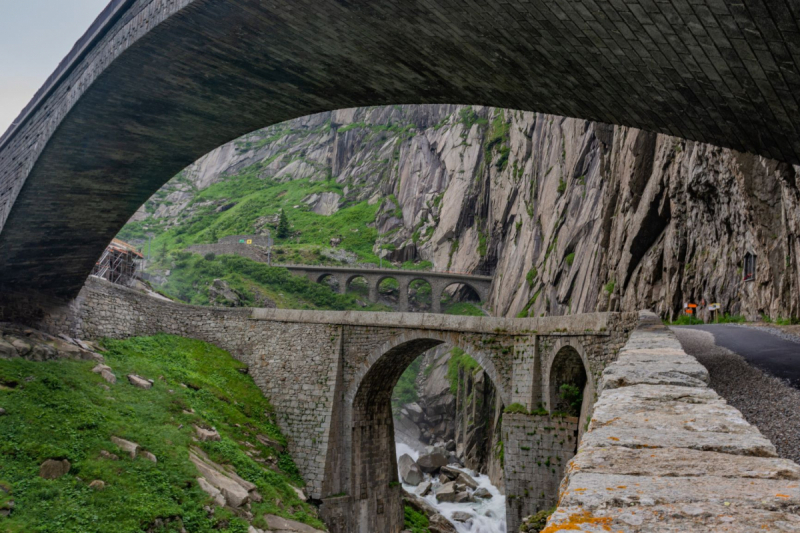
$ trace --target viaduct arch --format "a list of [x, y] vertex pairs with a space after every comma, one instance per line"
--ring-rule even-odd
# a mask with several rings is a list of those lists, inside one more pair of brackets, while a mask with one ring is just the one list
[[778, 0], [768, 2], [564, 0], [453, 3], [449, 1], [399, 2], [387, 0], [113, 0], [0, 141], [0, 278], [6, 290], [50, 292], [68, 298], [76, 296], [102, 250], [140, 205], [172, 176], [210, 150], [258, 128], [324, 110], [401, 103], [470, 103], [542, 112], [640, 128], [746, 151], [795, 164], [800, 163], [800, 105], [800, 32], [797, 2]]
[[457, 284], [466, 285], [472, 289], [482, 302], [488, 301], [492, 280], [492, 276], [486, 276], [452, 273], [387, 269], [371, 269], [297, 265], [285, 267], [291, 272], [308, 277], [312, 281], [318, 283], [331, 276], [337, 280], [340, 293], [345, 293], [350, 282], [359, 277], [366, 279], [369, 290], [369, 300], [376, 303], [379, 298], [379, 286], [384, 280], [392, 278], [398, 281], [398, 311], [405, 312], [409, 310], [409, 289], [412, 282], [419, 280], [426, 282], [431, 286], [432, 307], [430, 312], [441, 313], [441, 299], [444, 292], [448, 287]]

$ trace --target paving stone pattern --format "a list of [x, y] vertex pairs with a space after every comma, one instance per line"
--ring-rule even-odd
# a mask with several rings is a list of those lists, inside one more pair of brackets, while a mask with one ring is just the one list
[[0, 141], [0, 279], [10, 289], [56, 291], [74, 298], [103, 249], [139, 206], [166, 181], [207, 152], [246, 133], [285, 120], [330, 109], [402, 103], [472, 103], [527, 110], [635, 127], [754, 153], [794, 164], [799, 163], [800, 5], [792, 0], [625, 0], [584, 0], [457, 2], [452, 0], [319, 2], [311, 0], [140, 0], [131, 2], [118, 19], [112, 19], [83, 55], [43, 89], [41, 104], [32, 106], [22, 122]]
[[612, 531], [625, 533], [674, 532], [709, 532], [800, 531], [800, 465], [777, 457], [774, 446], [708, 386], [708, 373], [694, 358], [686, 354], [672, 332], [653, 313], [641, 312], [639, 325], [615, 361], [602, 372], [599, 395], [589, 429], [580, 442], [578, 453], [567, 467], [567, 474], [561, 486], [558, 509], [551, 517], [547, 531]]

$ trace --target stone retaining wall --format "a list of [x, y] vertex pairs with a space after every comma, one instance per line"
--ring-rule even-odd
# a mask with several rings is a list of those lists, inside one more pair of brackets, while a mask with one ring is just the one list
[[652, 313], [641, 312], [639, 325], [615, 362], [604, 370], [599, 387], [599, 395], [589, 429], [580, 442], [579, 452], [569, 464], [561, 488], [558, 508], [549, 521], [548, 533], [563, 531], [642, 533], [655, 532], [711, 532], [800, 531], [800, 466], [790, 461], [777, 458], [774, 446], [708, 386], [708, 372], [695, 359], [684, 352], [674, 334]]

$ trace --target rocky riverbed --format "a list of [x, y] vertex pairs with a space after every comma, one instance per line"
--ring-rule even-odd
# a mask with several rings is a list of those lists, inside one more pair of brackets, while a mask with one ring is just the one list
[[404, 443], [396, 443], [399, 476], [408, 495], [406, 502], [428, 516], [431, 523], [431, 530], [440, 533], [506, 533], [505, 508], [505, 498], [486, 476], [461, 466], [454, 455], [441, 448], [428, 447], [423, 455]]

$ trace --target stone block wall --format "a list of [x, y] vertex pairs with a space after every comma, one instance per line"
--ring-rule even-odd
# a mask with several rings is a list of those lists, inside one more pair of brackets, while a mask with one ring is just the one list
[[237, 242], [210, 244], [193, 245], [186, 250], [203, 256], [210, 253], [218, 255], [235, 255], [248, 258], [265, 264], [268, 260], [267, 252], [259, 246], [243, 244]]
[[544, 509], [553, 507], [557, 500], [559, 485], [563, 477], [566, 466], [575, 454], [577, 446], [578, 430], [578, 419], [531, 415], [516, 413], [504, 413], [503, 420], [504, 469], [507, 503], [507, 531], [516, 533], [523, 518]]
[[604, 369], [598, 390], [599, 396], [588, 431], [581, 439], [578, 453], [569, 464], [561, 488], [558, 508], [548, 522], [548, 532], [569, 531], [609, 531], [650, 533], [659, 531], [748, 533], [756, 531], [794, 531], [800, 523], [800, 466], [790, 461], [777, 458], [774, 446], [708, 386], [708, 372], [695, 359], [684, 352], [675, 336], [653, 313], [641, 312], [639, 325], [615, 362]]

